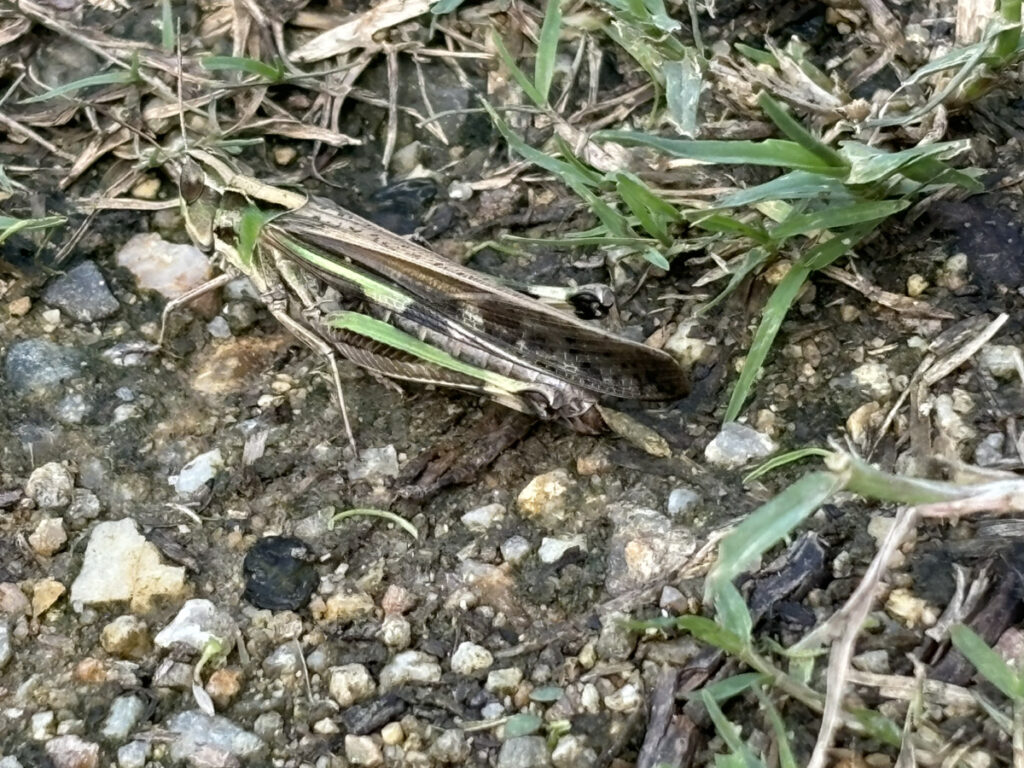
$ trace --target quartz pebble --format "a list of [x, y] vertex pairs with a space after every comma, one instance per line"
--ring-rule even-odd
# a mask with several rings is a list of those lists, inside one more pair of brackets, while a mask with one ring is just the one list
[[331, 696], [341, 707], [346, 708], [373, 695], [376, 690], [376, 684], [366, 667], [361, 664], [353, 663], [329, 669], [329, 691]]
[[35, 502], [36, 506], [45, 509], [63, 509], [71, 503], [74, 483], [70, 472], [63, 464], [56, 462], [50, 462], [35, 469], [31, 474], [25, 488], [25, 494]]
[[751, 427], [734, 422], [730, 422], [723, 425], [720, 431], [705, 449], [705, 458], [710, 464], [727, 469], [736, 469], [753, 460], [764, 458], [777, 451], [777, 444], [769, 437], [758, 432]]
[[382, 690], [388, 690], [405, 684], [429, 684], [438, 682], [441, 677], [442, 668], [435, 657], [421, 651], [409, 650], [397, 654], [382, 670], [380, 674], [380, 686]]
[[462, 642], [451, 656], [451, 670], [457, 674], [470, 676], [489, 668], [493, 663], [493, 655], [485, 648], [471, 642]]

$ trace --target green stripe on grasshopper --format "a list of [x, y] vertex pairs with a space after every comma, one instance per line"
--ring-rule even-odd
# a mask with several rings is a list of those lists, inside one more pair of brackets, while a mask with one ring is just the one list
[[415, 300], [397, 290], [354, 269], [349, 268], [334, 260], [321, 255], [282, 233], [278, 238], [280, 243], [296, 255], [322, 270], [354, 284], [359, 287], [367, 299], [397, 312], [403, 312], [411, 306]]
[[339, 311], [328, 315], [326, 319], [327, 324], [335, 328], [352, 332], [368, 338], [395, 349], [411, 354], [427, 363], [474, 378], [482, 382], [486, 388], [502, 393], [514, 394], [534, 389], [535, 386], [462, 362], [448, 353], [421, 340], [387, 323], [363, 314], [349, 311]]
[[272, 213], [263, 211], [255, 206], [248, 206], [242, 214], [237, 226], [237, 233], [238, 237], [236, 249], [241, 262], [246, 268], [251, 265], [254, 251], [261, 232], [264, 226], [276, 216]]

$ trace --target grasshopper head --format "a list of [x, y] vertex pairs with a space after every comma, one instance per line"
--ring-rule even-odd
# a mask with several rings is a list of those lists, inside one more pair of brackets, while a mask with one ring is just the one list
[[216, 217], [221, 194], [208, 183], [206, 174], [201, 165], [187, 155], [180, 163], [178, 180], [180, 204], [187, 231], [194, 244], [202, 251], [210, 254], [214, 249]]

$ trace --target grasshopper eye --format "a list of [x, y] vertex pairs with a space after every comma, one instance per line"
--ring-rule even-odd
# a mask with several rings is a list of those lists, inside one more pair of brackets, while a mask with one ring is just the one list
[[205, 175], [199, 165], [188, 157], [182, 163], [179, 181], [179, 193], [186, 204], [194, 203], [200, 198], [205, 188]]

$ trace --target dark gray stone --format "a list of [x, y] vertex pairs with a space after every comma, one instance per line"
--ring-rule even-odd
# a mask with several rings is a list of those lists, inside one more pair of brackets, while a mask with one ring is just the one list
[[9, 386], [17, 395], [51, 396], [59, 392], [61, 382], [78, 374], [82, 354], [71, 348], [64, 347], [43, 339], [31, 339], [16, 343], [10, 347], [4, 364], [4, 376]]
[[67, 316], [78, 322], [90, 322], [108, 317], [116, 313], [120, 304], [110, 291], [102, 274], [94, 262], [84, 261], [71, 269], [48, 285], [42, 296], [44, 302], [59, 309]]

